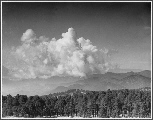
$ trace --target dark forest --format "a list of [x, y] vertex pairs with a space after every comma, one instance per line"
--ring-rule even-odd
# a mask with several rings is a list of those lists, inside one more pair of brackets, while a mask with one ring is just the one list
[[17, 94], [16, 96], [6, 95], [8, 96], [2, 96], [2, 117], [9, 116], [22, 117], [29, 118], [42, 117], [47, 118], [54, 118], [60, 116], [64, 116], [73, 117], [78, 116], [86, 118], [95, 118], [93, 117], [102, 118], [107, 118], [132, 117], [136, 117], [147, 118], [151, 117], [151, 93], [150, 88], [144, 88], [142, 89], [132, 89], [112, 90], [108, 89], [107, 91], [89, 91], [76, 89], [72, 89], [65, 92], [56, 93], [47, 95], [39, 96], [37, 95], [33, 96], [21, 95]]

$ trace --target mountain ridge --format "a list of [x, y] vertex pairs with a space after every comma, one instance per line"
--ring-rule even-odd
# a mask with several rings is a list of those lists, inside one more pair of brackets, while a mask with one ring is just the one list
[[[39, 94], [43, 95], [44, 94], [52, 93], [64, 91], [75, 88], [75, 89], [94, 90], [98, 91], [110, 89], [122, 89], [127, 88], [127, 89], [131, 86], [133, 86], [129, 89], [137, 87], [139, 84], [139, 87], [150, 87], [151, 85], [151, 71], [147, 70], [139, 72], [135, 72], [131, 71], [126, 73], [116, 73], [110, 72], [110, 71], [104, 74], [96, 74], [90, 75], [85, 78], [74, 77], [68, 76], [63, 77], [59, 76], [60, 77], [56, 76], [46, 79], [39, 78], [35, 79], [24, 79], [19, 81], [15, 81], [9, 80], [8, 72], [9, 72], [7, 68], [3, 67], [2, 68], [3, 72], [2, 77], [3, 91], [1, 91], [5, 94], [12, 94], [20, 92], [20, 94], [25, 94], [26, 92], [30, 95]], [[132, 79], [131, 82], [127, 78], [128, 83], [124, 83], [122, 82], [127, 76], [129, 79]], [[132, 75], [137, 75], [137, 77], [130, 78]], [[134, 83], [135, 85], [132, 85], [132, 82]], [[134, 82], [134, 79], [137, 80]], [[25, 88], [23, 91], [22, 88]], [[125, 86], [127, 85], [128, 87]]]
[[[93, 90], [98, 91], [100, 90], [104, 91], [108, 89], [116, 90], [117, 89], [137, 89], [145, 87], [151, 87], [151, 75], [150, 77], [148, 76], [152, 74], [151, 73], [148, 69], [147, 71], [135, 72], [120, 73], [116, 73], [108, 72], [104, 74], [95, 74], [92, 76], [87, 76], [89, 77], [83, 80], [79, 80], [74, 83], [75, 86], [76, 83], [79, 89], [88, 90]], [[73, 87], [69, 87], [72, 86], [73, 86], [73, 85], [69, 85], [71, 86], [65, 87], [65, 91], [66, 89], [68, 90]], [[56, 92], [56, 87], [52, 92]], [[58, 92], [60, 91], [60, 87], [58, 87]], [[61, 92], [64, 92], [62, 89]], [[77, 89], [76, 86], [75, 89]]]

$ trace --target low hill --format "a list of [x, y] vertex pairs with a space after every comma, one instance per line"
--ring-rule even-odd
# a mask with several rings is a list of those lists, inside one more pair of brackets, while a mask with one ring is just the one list
[[151, 78], [151, 71], [149, 70], [145, 70], [137, 73], [139, 74], [146, 77]]
[[147, 77], [137, 74], [133, 75], [132, 75], [125, 77], [127, 78], [123, 78], [121, 84], [119, 84], [127, 88], [128, 89], [136, 89], [144, 87], [150, 87], [151, 85], [151, 79]]

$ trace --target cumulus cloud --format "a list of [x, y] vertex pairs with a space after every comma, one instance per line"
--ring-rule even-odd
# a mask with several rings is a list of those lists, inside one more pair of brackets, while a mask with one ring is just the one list
[[20, 79], [42, 78], [48, 78], [54, 76], [68, 76], [85, 77], [90, 74], [100, 73], [104, 73], [105, 72], [111, 67], [111, 63], [109, 60], [109, 51], [106, 49], [102, 50], [98, 50], [97, 47], [92, 45], [91, 41], [87, 39], [87, 40], [82, 37], [78, 39], [77, 38], [75, 30], [73, 28], [69, 28], [67, 32], [62, 34], [62, 38], [61, 38], [57, 40], [54, 38], [51, 39], [41, 36], [38, 39], [33, 31], [34, 30], [29, 29], [25, 32], [21, 38], [22, 44], [22, 45], [12, 50], [11, 54], [14, 58], [8, 62], [7, 66], [6, 67], [11, 70], [10, 71], [10, 75], [13, 77]]
[[25, 34], [24, 32], [22, 38], [21, 36], [21, 41], [23, 41], [25, 43], [29, 43], [33, 42], [36, 38], [34, 31], [32, 29], [27, 29], [29, 30], [26, 30]]

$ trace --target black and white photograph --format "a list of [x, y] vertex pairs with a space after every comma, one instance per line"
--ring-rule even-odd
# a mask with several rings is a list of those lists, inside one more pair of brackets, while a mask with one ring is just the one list
[[152, 1], [1, 1], [1, 119], [111, 119], [152, 119]]

